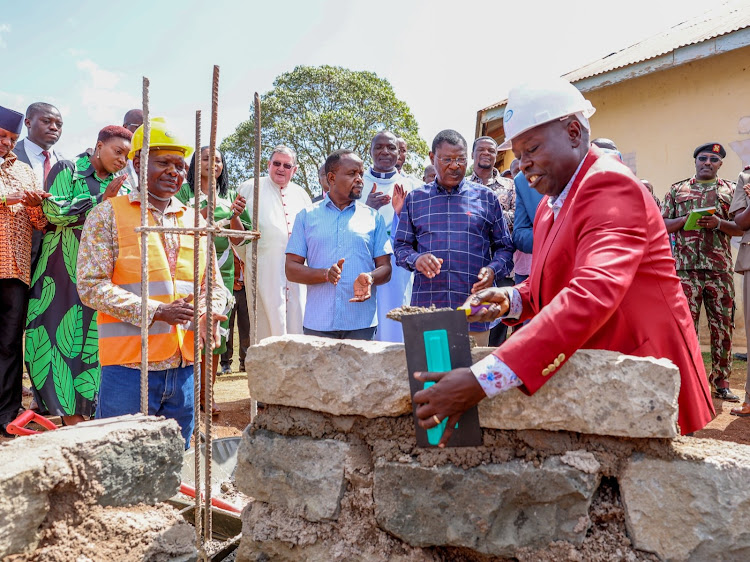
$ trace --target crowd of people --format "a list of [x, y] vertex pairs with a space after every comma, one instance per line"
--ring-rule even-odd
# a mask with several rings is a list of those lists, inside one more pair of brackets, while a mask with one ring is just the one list
[[[202, 378], [213, 377], [231, 364], [236, 319], [241, 363], [248, 352], [250, 323], [257, 324], [257, 338], [302, 333], [327, 338], [403, 342], [402, 326], [385, 316], [391, 309], [406, 305], [458, 308], [468, 302], [478, 307], [469, 318], [469, 332], [479, 344], [497, 347], [497, 352], [471, 368], [418, 376], [438, 383], [414, 397], [425, 428], [457, 416], [481, 399], [515, 387], [532, 394], [580, 347], [611, 349], [635, 355], [667, 357], [681, 368], [680, 427], [685, 434], [705, 426], [713, 413], [709, 385], [718, 399], [740, 402], [729, 388], [734, 299], [730, 237], [743, 236], [737, 271], [750, 270], [750, 166], [740, 174], [739, 184], [717, 177], [726, 153], [720, 142], [705, 143], [694, 150], [695, 176], [675, 183], [660, 203], [649, 183], [638, 179], [625, 167], [613, 141], [590, 138], [591, 104], [569, 83], [552, 81], [543, 87], [512, 90], [505, 116], [505, 144], [483, 135], [470, 146], [456, 130], [443, 130], [434, 137], [423, 177], [416, 178], [403, 170], [408, 150], [405, 140], [385, 129], [373, 136], [368, 156], [344, 148], [331, 153], [319, 169], [321, 194], [314, 199], [292, 180], [297, 170], [297, 154], [288, 146], [276, 146], [268, 157], [268, 173], [260, 180], [258, 225], [252, 225], [253, 182], [229, 186], [222, 153], [202, 146], [196, 150], [173, 135], [162, 118], [152, 118], [147, 171], [148, 224], [175, 228], [205, 224], [207, 193], [215, 185], [214, 220], [236, 231], [257, 229], [262, 234], [256, 245], [240, 237], [216, 237], [213, 252], [201, 245], [196, 255], [192, 236], [175, 232], [149, 232], [145, 248], [135, 230], [141, 223], [139, 181], [144, 118], [139, 110], [128, 111], [121, 126], [105, 126], [93, 146], [70, 160], [53, 150], [63, 130], [63, 118], [53, 105], [34, 102], [24, 114], [0, 106], [0, 307], [4, 321], [0, 336], [0, 434], [21, 409], [23, 362], [31, 378], [32, 408], [61, 418], [66, 425], [140, 410], [142, 255], [148, 252], [148, 412], [177, 419], [188, 447], [193, 427], [193, 362], [201, 362]], [[711, 335], [712, 372], [706, 375], [696, 341], [700, 306], [705, 307]], [[247, 306], [245, 281], [256, 250], [258, 293], [256, 316]], [[196, 270], [205, 289], [208, 259], [215, 263], [211, 303], [193, 294]], [[495, 168], [499, 151], [510, 148], [516, 158], [507, 171]], [[750, 417], [749, 393], [733, 414]], [[194, 336], [201, 338], [202, 357], [194, 357]], [[206, 342], [207, 322], [213, 322], [214, 341]], [[746, 318], [750, 289], [743, 283]], [[553, 99], [555, 111], [538, 111]], [[218, 406], [200, 404], [218, 415]], [[27, 137], [17, 142], [25, 124]]]

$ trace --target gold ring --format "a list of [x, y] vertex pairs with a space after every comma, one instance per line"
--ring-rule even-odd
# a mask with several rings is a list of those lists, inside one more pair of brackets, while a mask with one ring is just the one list
[[437, 425], [439, 425], [440, 424], [442, 420], [441, 420], [436, 416], [438, 415], [433, 415], [432, 417], [436, 424]]

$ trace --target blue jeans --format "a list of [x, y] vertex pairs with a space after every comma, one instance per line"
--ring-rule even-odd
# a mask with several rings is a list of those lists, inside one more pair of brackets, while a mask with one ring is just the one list
[[[188, 449], [194, 426], [194, 387], [193, 366], [148, 372], [148, 414], [176, 420], [180, 426], [182, 435], [185, 440], [185, 448]], [[140, 370], [115, 365], [117, 366], [102, 366], [96, 418], [103, 418], [140, 413]]]
[[303, 334], [307, 335], [337, 339], [371, 340], [373, 339], [377, 326], [367, 328], [352, 330], [322, 331], [311, 330], [303, 326]]

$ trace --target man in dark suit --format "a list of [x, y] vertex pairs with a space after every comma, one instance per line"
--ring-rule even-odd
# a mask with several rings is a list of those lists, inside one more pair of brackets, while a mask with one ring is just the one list
[[[38, 185], [47, 190], [46, 182], [47, 176], [52, 166], [64, 158], [61, 154], [54, 150], [53, 146], [59, 141], [62, 133], [63, 121], [58, 109], [52, 105], [44, 102], [34, 102], [27, 108], [24, 123], [27, 129], [27, 134], [26, 138], [17, 143], [13, 152], [19, 160], [31, 166], [38, 181]], [[31, 264], [32, 276], [36, 267], [43, 231], [35, 230], [32, 235]]]
[[679, 369], [681, 379], [678, 420], [682, 434], [702, 429], [714, 415], [705, 370], [690, 312], [676, 272], [664, 223], [653, 199], [641, 182], [617, 159], [605, 157], [599, 148], [590, 146], [588, 118], [595, 110], [574, 86], [559, 78], [539, 85], [527, 85], [510, 91], [504, 119], [506, 137], [530, 186], [546, 196], [538, 206], [534, 227], [534, 255], [529, 280], [512, 288], [488, 288], [474, 294], [466, 303], [474, 306], [489, 300], [490, 306], [467, 319], [482, 322], [503, 316], [509, 324], [530, 320], [529, 325], [489, 356], [471, 367], [442, 373], [421, 373], [418, 380], [438, 383], [414, 395], [421, 427], [428, 429], [448, 418], [441, 445], [448, 440], [462, 413], [486, 397], [517, 387], [527, 395], [536, 392], [579, 348], [604, 349], [642, 357], [669, 358]]

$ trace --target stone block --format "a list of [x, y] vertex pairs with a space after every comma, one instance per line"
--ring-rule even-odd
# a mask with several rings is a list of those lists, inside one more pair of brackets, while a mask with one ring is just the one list
[[411, 402], [403, 344], [373, 341], [337, 340], [300, 335], [267, 338], [248, 350], [246, 362], [250, 395], [256, 400], [270, 404], [298, 407], [338, 415], [358, 415], [370, 418], [403, 415], [411, 412]]
[[0, 446], [0, 522], [0, 556], [35, 548], [40, 526], [56, 497], [65, 497], [106, 506], [129, 505], [140, 503], [154, 504], [175, 495], [179, 485], [184, 445], [177, 422], [138, 415], [98, 420], [37, 435], [18, 438]]
[[488, 464], [466, 470], [450, 465], [426, 467], [413, 463], [384, 462], [376, 464], [374, 492], [376, 518], [379, 526], [411, 545], [423, 547], [443, 545], [465, 547], [487, 554], [499, 556], [513, 556], [516, 549], [524, 547], [541, 548], [555, 540], [563, 540], [578, 544], [582, 543], [589, 525], [588, 510], [600, 478], [599, 474], [583, 472], [566, 463], [559, 457], [549, 457], [539, 466], [519, 459], [500, 464]]
[[238, 463], [235, 475], [235, 482], [240, 491], [256, 500], [281, 506], [310, 521], [337, 519], [340, 507], [340, 501], [346, 488], [345, 465], [351, 447], [346, 443], [331, 439], [316, 440], [306, 437], [288, 437], [264, 430], [252, 431], [252, 426], [245, 429], [238, 453]]
[[[580, 350], [532, 396], [528, 396], [516, 389], [481, 402], [479, 406], [480, 425], [487, 428], [506, 429], [536, 429], [556, 431], [562, 430], [601, 435], [624, 436], [636, 438], [671, 438], [678, 435], [676, 423], [680, 382], [679, 371], [668, 359], [641, 358], [623, 355], [616, 352], [599, 350]], [[474, 348], [472, 359], [476, 362], [493, 352], [493, 348]]]
[[678, 458], [660, 459], [636, 455], [628, 463], [619, 479], [620, 490], [625, 510], [628, 532], [636, 548], [655, 553], [662, 559], [673, 561], [728, 561], [750, 560], [750, 531], [747, 523], [750, 517], [750, 446], [705, 439], [681, 438], [673, 443]]

